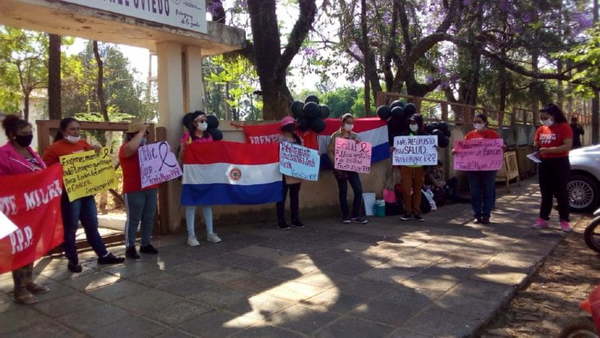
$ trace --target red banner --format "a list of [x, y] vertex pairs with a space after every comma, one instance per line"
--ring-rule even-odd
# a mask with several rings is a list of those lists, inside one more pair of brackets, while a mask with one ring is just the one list
[[[278, 122], [272, 123], [257, 125], [246, 125], [242, 127], [246, 138], [247, 143], [255, 144], [278, 143], [281, 137], [281, 130], [280, 132], [281, 124]], [[303, 145], [309, 148], [318, 150], [317, 134], [312, 131], [308, 131], [304, 132], [298, 132], [303, 141]]]
[[18, 226], [17, 230], [0, 241], [0, 274], [17, 269], [33, 262], [63, 242], [63, 226], [61, 214], [62, 174], [61, 166], [57, 164], [45, 170], [27, 174], [0, 176], [0, 210], [13, 222]]

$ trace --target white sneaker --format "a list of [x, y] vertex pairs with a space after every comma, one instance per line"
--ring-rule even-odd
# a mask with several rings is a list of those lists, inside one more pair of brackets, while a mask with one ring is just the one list
[[199, 246], [200, 244], [196, 238], [188, 238], [187, 243], [188, 245], [192, 247]]
[[209, 233], [211, 234], [207, 234], [207, 241], [214, 243], [218, 243], [222, 241], [220, 237], [215, 233]]

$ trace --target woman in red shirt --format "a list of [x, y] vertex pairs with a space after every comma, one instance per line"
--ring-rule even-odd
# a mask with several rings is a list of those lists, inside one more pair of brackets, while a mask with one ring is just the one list
[[569, 220], [569, 204], [567, 188], [567, 184], [570, 172], [569, 151], [571, 149], [573, 141], [573, 135], [572, 130], [564, 114], [558, 106], [554, 104], [550, 104], [540, 111], [540, 117], [542, 125], [537, 130], [535, 134], [535, 147], [538, 149], [541, 162], [538, 169], [539, 173], [539, 183], [542, 196], [539, 217], [532, 227], [540, 229], [547, 228], [550, 214], [552, 210], [553, 202], [553, 196], [557, 196], [560, 224], [563, 231], [568, 232], [572, 230]]
[[[71, 272], [78, 273], [82, 271], [81, 265], [79, 264], [76, 245], [76, 232], [80, 220], [85, 232], [87, 241], [92, 246], [98, 257], [98, 264], [116, 264], [124, 262], [124, 258], [116, 257], [112, 254], [108, 252], [98, 231], [98, 226], [97, 211], [94, 196], [87, 196], [70, 202], [66, 190], [63, 194], [61, 203], [64, 229], [64, 241], [63, 246], [68, 262], [68, 268]], [[71, 154], [96, 149], [80, 138], [80, 123], [75, 119], [70, 117], [61, 120], [55, 140], [44, 152], [43, 160], [49, 166], [60, 161], [60, 157]]]
[[[491, 211], [494, 209], [496, 196], [495, 185], [496, 175], [497, 171], [466, 171], [468, 179], [471, 196], [471, 203], [475, 219], [475, 223], [490, 224]], [[474, 139], [496, 139], [501, 137], [495, 130], [488, 128], [488, 120], [486, 115], [482, 114], [477, 114], [472, 122], [475, 129], [465, 135], [465, 140]]]

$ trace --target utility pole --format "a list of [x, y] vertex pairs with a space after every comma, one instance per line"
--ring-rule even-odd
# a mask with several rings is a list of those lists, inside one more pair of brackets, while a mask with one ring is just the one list
[[[600, 143], [600, 93], [597, 89], [594, 94], [594, 98], [592, 100], [592, 144], [596, 144]], [[598, 0], [594, 0], [593, 5], [593, 18], [594, 24], [598, 23], [599, 16], [599, 12]]]

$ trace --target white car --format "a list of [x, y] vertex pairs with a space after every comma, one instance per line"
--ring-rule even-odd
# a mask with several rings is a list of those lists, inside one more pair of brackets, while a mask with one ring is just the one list
[[567, 187], [569, 194], [569, 203], [572, 210], [577, 212], [592, 211], [596, 209], [600, 204], [600, 145], [595, 145], [572, 150], [569, 154], [569, 158], [571, 165], [571, 173]]

